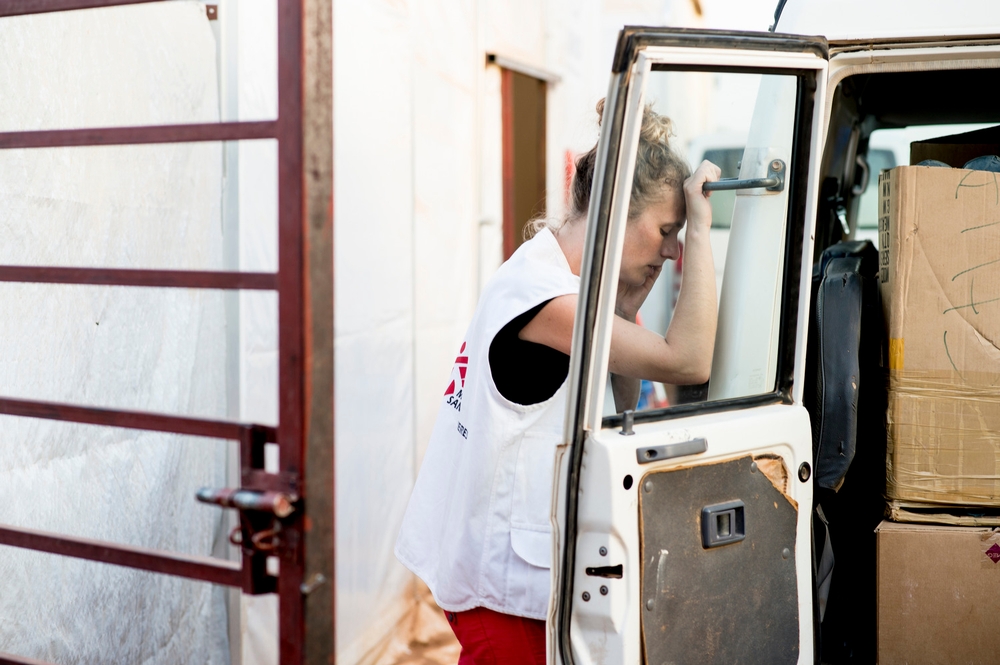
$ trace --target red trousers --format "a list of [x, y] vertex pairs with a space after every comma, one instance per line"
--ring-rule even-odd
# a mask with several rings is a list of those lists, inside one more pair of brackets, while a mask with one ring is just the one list
[[544, 621], [524, 618], [500, 613], [484, 608], [476, 608], [458, 613], [444, 612], [462, 648], [458, 665], [546, 665], [546, 630]]

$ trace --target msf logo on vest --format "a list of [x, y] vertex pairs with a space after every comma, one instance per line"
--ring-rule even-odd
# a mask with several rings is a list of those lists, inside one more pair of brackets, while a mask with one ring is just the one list
[[468, 357], [465, 353], [467, 343], [463, 342], [452, 370], [451, 380], [444, 394], [447, 404], [453, 406], [457, 411], [461, 411], [461, 405], [462, 397], [468, 366]]

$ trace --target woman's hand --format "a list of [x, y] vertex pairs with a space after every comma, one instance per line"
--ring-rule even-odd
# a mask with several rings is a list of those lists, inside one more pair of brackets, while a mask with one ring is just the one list
[[630, 322], [635, 323], [638, 312], [648, 295], [662, 269], [662, 264], [649, 274], [641, 286], [633, 286], [619, 281], [616, 302], [616, 314]]
[[718, 181], [721, 176], [721, 169], [705, 159], [690, 177], [686, 179], [683, 186], [687, 209], [687, 215], [688, 233], [695, 232], [707, 232], [711, 226], [712, 216], [712, 210], [709, 201], [710, 192], [703, 192], [703, 183]]

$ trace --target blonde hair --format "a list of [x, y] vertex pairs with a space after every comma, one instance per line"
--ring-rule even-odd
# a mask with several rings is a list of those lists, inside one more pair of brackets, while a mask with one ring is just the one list
[[[691, 175], [690, 165], [670, 146], [670, 138], [675, 135], [671, 119], [654, 111], [651, 104], [644, 107], [632, 184], [628, 216], [630, 220], [640, 216], [650, 204], [662, 200], [665, 187], [680, 191], [685, 179]], [[572, 199], [568, 219], [586, 217], [589, 207], [596, 160], [597, 144], [576, 160], [571, 190]], [[543, 228], [557, 228], [567, 221], [548, 218], [537, 218], [525, 224], [524, 235], [527, 240]], [[603, 113], [605, 100], [601, 98], [596, 107], [599, 126]]]

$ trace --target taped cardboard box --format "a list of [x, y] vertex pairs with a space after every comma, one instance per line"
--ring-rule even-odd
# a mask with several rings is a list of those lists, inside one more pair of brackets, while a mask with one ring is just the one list
[[925, 663], [995, 664], [1000, 660], [1000, 619], [997, 614], [997, 594], [1000, 589], [1000, 529], [904, 524], [882, 522], [876, 530], [877, 551], [878, 663], [882, 665]]
[[888, 421], [887, 487], [890, 499], [943, 504], [1000, 506], [1000, 266], [1000, 177], [992, 172], [904, 165], [885, 172], [880, 176], [880, 285], [888, 328], [890, 379]]

